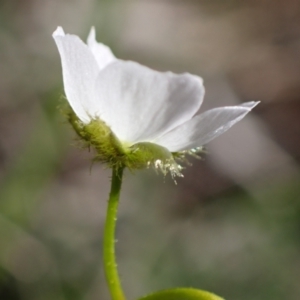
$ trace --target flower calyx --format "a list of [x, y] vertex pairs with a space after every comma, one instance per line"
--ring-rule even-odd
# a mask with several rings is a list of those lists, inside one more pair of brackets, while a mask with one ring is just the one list
[[76, 115], [70, 107], [67, 116], [68, 120], [81, 140], [83, 141], [86, 147], [92, 147], [95, 149], [96, 153], [94, 160], [105, 164], [111, 168], [122, 168], [126, 167], [132, 171], [140, 169], [152, 167], [165, 175], [170, 172], [173, 179], [176, 177], [183, 177], [181, 172], [183, 168], [176, 160], [182, 161], [187, 151], [172, 153], [166, 148], [157, 144], [149, 142], [140, 142], [132, 144], [120, 141], [107, 124], [99, 118], [93, 119], [87, 124], [84, 124]]

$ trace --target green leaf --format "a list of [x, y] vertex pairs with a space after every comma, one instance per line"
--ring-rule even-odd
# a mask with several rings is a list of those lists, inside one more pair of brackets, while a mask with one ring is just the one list
[[176, 289], [171, 289], [159, 291], [141, 298], [138, 300], [225, 300], [214, 294], [204, 291], [191, 288], [174, 288]]

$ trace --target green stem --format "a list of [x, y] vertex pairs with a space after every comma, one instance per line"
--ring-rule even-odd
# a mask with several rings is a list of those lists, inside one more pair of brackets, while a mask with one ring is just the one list
[[106, 278], [110, 293], [113, 300], [126, 300], [121, 286], [117, 268], [116, 260], [115, 255], [115, 230], [120, 191], [122, 182], [123, 168], [114, 168], [113, 170], [111, 188], [108, 203], [106, 219], [104, 231], [103, 257], [104, 261], [104, 266]]

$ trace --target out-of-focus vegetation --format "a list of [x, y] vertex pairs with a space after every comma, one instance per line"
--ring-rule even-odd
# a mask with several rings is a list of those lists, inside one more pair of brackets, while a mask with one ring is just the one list
[[300, 2], [291, 0], [232, 1], [159, 1], [135, 0], [115, 1], [1, 0], [0, 5], [0, 263], [0, 300], [44, 300], [109, 299], [104, 279], [101, 258], [101, 243], [110, 173], [103, 166], [91, 163], [94, 154], [80, 148], [70, 127], [59, 113], [63, 90], [59, 55], [50, 34], [60, 25], [68, 32], [77, 34], [85, 39], [91, 25], [96, 26], [98, 39], [110, 45], [117, 57], [138, 61], [155, 69], [196, 73], [204, 78], [207, 92], [203, 109], [239, 103], [250, 100], [262, 100], [261, 104], [243, 121], [208, 146], [208, 155], [185, 170], [185, 178], [179, 179], [177, 185], [150, 170], [126, 174], [119, 215], [117, 253], [122, 281], [129, 300], [155, 290], [179, 286], [191, 286], [212, 291], [229, 300], [279, 300], [283, 299], [298, 300], [300, 296], [300, 183], [299, 161], [300, 149]]

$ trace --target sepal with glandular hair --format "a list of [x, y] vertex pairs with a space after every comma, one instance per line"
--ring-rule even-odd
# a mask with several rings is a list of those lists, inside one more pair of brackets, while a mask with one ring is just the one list
[[139, 300], [224, 300], [224, 299], [216, 295], [209, 292], [191, 288], [173, 288], [175, 289], [170, 289], [159, 291], [154, 293], [138, 299]]
[[134, 170], [152, 167], [160, 171], [165, 175], [170, 172], [173, 178], [176, 176], [182, 176], [181, 173], [182, 168], [175, 160], [175, 158], [180, 160], [184, 153], [172, 153], [165, 147], [149, 142], [140, 142], [132, 145], [121, 142], [106, 123], [99, 118], [93, 119], [87, 124], [84, 124], [74, 113], [71, 108], [68, 108], [66, 114], [69, 121], [80, 138], [85, 142], [88, 147], [92, 146], [96, 151], [95, 160], [106, 164], [112, 168], [122, 168], [126, 167], [130, 170]]

